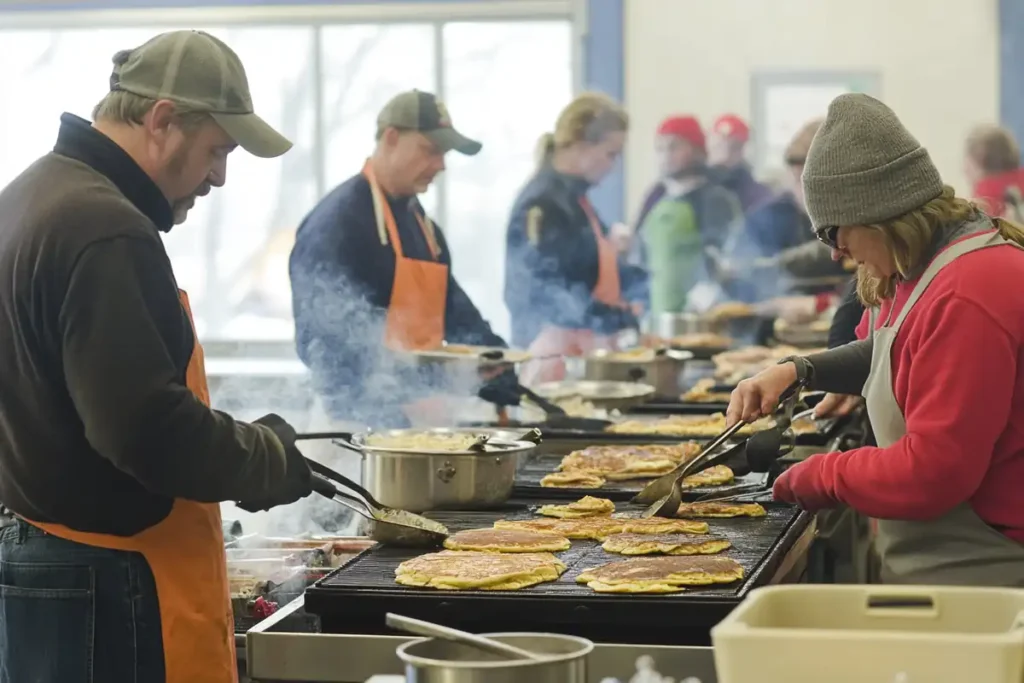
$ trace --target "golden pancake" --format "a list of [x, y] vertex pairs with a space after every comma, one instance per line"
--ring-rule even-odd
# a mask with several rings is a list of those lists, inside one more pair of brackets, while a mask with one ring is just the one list
[[659, 476], [670, 471], [681, 462], [688, 461], [697, 455], [702, 448], [700, 444], [691, 441], [674, 445], [617, 445], [595, 446], [572, 452], [563, 459], [559, 467], [560, 471], [583, 471], [599, 475], [611, 480], [620, 480]]
[[622, 518], [618, 521], [623, 522], [623, 532], [638, 534], [706, 534], [709, 528], [707, 522], [660, 517], [655, 516], [647, 518], [636, 518], [632, 519]]
[[545, 516], [571, 519], [596, 516], [608, 516], [615, 511], [614, 503], [608, 499], [586, 496], [577, 501], [564, 505], [544, 505], [537, 510], [537, 514]]
[[446, 550], [416, 557], [401, 563], [395, 571], [397, 583], [408, 586], [435, 588], [442, 590], [514, 590], [544, 582], [557, 580], [567, 567], [551, 553], [501, 553]]
[[791, 428], [796, 435], [807, 434], [815, 434], [820, 432], [817, 424], [813, 419], [807, 418], [802, 418], [792, 423]]
[[602, 476], [585, 471], [568, 471], [566, 472], [554, 472], [544, 476], [539, 483], [544, 487], [563, 488], [596, 489], [604, 485], [606, 480]]
[[706, 378], [700, 380], [693, 385], [690, 390], [683, 394], [680, 398], [681, 402], [698, 403], [708, 403], [715, 402], [728, 403], [731, 398], [731, 392], [727, 391], [717, 392], [711, 391], [717, 382], [712, 378]]
[[602, 540], [612, 534], [624, 532], [630, 520], [607, 517], [587, 517], [576, 519], [539, 518], [523, 520], [498, 520], [493, 526], [498, 529], [521, 529], [551, 532], [574, 540]]
[[610, 563], [583, 571], [576, 579], [577, 583], [585, 584], [597, 592], [639, 593], [652, 592], [673, 592], [682, 590], [684, 586], [729, 583], [742, 579], [744, 574], [742, 566], [730, 558], [718, 557], [673, 555], [657, 557], [638, 557]]
[[693, 333], [681, 335], [674, 337], [670, 340], [671, 345], [678, 348], [715, 349], [727, 348], [733, 345], [733, 339], [727, 336], [713, 333]]
[[[726, 419], [724, 413], [717, 413], [709, 416], [688, 416], [674, 415], [655, 420], [632, 419], [619, 422], [606, 427], [606, 432], [628, 434], [653, 434], [684, 437], [716, 437], [726, 430]], [[773, 419], [766, 417], [744, 426], [737, 431], [737, 435], [749, 435], [776, 426]]]
[[517, 553], [532, 552], [557, 552], [569, 549], [571, 545], [567, 538], [555, 534], [539, 531], [482, 528], [460, 531], [448, 537], [443, 544], [446, 549], [454, 550]]
[[677, 512], [678, 516], [687, 517], [727, 518], [744, 516], [751, 517], [762, 517], [766, 515], [766, 510], [758, 503], [733, 503], [722, 501], [724, 502], [704, 502], [682, 503]]
[[672, 555], [695, 555], [716, 554], [732, 546], [727, 539], [704, 535], [672, 534], [651, 535], [647, 534], [624, 533], [610, 536], [605, 540], [602, 547], [607, 552], [625, 555], [649, 555], [653, 554]]
[[728, 467], [724, 465], [717, 465], [692, 475], [685, 477], [681, 483], [681, 488], [686, 489], [695, 488], [703, 486], [713, 486], [726, 484], [732, 482], [734, 478], [734, 472]]

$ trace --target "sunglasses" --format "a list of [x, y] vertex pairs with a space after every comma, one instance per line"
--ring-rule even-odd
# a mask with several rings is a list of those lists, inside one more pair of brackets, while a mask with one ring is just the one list
[[839, 249], [838, 240], [838, 226], [824, 226], [815, 230], [816, 238], [831, 249]]

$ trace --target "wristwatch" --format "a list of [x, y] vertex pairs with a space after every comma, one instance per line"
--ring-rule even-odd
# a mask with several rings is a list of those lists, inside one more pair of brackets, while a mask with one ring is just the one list
[[796, 366], [797, 380], [801, 386], [806, 387], [810, 386], [813, 381], [814, 375], [814, 366], [808, 361], [806, 357], [798, 356], [789, 356], [783, 358], [778, 361], [779, 365], [791, 362]]

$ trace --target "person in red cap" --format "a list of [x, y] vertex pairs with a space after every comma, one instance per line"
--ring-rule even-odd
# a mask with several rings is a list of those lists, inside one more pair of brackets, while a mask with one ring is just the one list
[[657, 129], [655, 144], [661, 179], [648, 194], [638, 219], [633, 258], [649, 271], [650, 310], [652, 314], [681, 312], [686, 308], [688, 293], [699, 281], [709, 278], [708, 249], [722, 250], [730, 231], [743, 217], [737, 197], [721, 186], [709, 181], [706, 163], [706, 147], [704, 133], [696, 117], [679, 115], [666, 118]]
[[708, 163], [714, 170], [715, 180], [736, 194], [745, 213], [767, 202], [773, 196], [770, 188], [755, 179], [745, 157], [745, 149], [750, 137], [750, 130], [747, 124], [739, 117], [733, 114], [726, 114], [719, 117], [712, 127], [708, 142]]

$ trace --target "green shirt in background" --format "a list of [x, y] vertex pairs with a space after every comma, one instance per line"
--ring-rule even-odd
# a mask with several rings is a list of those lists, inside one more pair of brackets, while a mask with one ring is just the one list
[[688, 292], [698, 282], [703, 271], [703, 242], [693, 205], [686, 197], [664, 197], [652, 208], [640, 226], [645, 244], [650, 283], [650, 307], [653, 314], [682, 312], [686, 305]]

